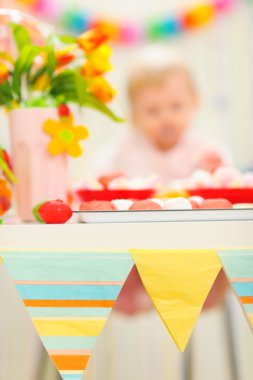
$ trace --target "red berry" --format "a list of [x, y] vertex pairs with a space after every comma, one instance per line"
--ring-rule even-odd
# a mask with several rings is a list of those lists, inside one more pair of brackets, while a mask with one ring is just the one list
[[61, 200], [54, 200], [45, 203], [39, 207], [38, 212], [38, 214], [42, 221], [43, 221], [47, 224], [61, 224], [65, 223], [71, 218], [73, 213], [71, 209], [68, 204], [67, 204]]
[[60, 104], [58, 108], [58, 112], [60, 116], [60, 117], [64, 117], [69, 116], [70, 112], [70, 111], [69, 107], [65, 104]]

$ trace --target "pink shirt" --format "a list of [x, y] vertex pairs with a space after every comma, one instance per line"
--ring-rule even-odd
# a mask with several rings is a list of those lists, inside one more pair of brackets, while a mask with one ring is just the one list
[[114, 146], [109, 147], [105, 153], [99, 156], [100, 162], [98, 163], [99, 169], [99, 173], [103, 174], [117, 171], [121, 171], [131, 177], [142, 176], [144, 177], [155, 174], [162, 183], [167, 183], [172, 180], [189, 177], [194, 170], [200, 168], [208, 170], [214, 155], [215, 160], [219, 162], [218, 166], [229, 162], [229, 154], [220, 144], [210, 141], [192, 133], [186, 133], [174, 147], [166, 151], [161, 150], [154, 145], [142, 134], [137, 130], [134, 129], [127, 132], [123, 138]]

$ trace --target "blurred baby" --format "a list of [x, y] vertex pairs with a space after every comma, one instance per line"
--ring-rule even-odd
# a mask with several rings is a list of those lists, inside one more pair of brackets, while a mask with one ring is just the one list
[[143, 49], [131, 63], [131, 69], [128, 77], [127, 88], [130, 105], [130, 122], [134, 128], [129, 129], [122, 139], [114, 147], [110, 147], [108, 154], [103, 155], [103, 164], [99, 169], [104, 172], [117, 171], [123, 172], [130, 177], [156, 174], [162, 183], [167, 183], [171, 180], [190, 176], [195, 169], [203, 169], [213, 172], [219, 166], [227, 163], [229, 155], [221, 145], [200, 136], [191, 130], [198, 108], [199, 100], [196, 85], [191, 71], [178, 52], [159, 45], [154, 45]]

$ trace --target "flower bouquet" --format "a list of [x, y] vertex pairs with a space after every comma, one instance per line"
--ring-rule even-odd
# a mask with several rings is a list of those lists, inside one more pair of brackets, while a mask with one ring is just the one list
[[110, 63], [111, 49], [107, 43], [110, 36], [101, 28], [89, 30], [78, 37], [51, 35], [43, 45], [34, 44], [29, 29], [19, 24], [11, 23], [7, 26], [11, 28], [16, 47], [14, 53], [7, 51], [0, 51], [0, 106], [6, 107], [9, 111], [11, 139], [15, 174], [18, 180], [17, 185], [17, 199], [19, 214], [23, 220], [32, 220], [32, 208], [39, 202], [57, 197], [62, 199], [66, 198], [67, 190], [67, 155], [78, 158], [82, 153], [80, 142], [88, 137], [88, 131], [86, 127], [79, 125], [75, 125], [74, 118], [68, 106], [74, 103], [82, 107], [90, 107], [117, 122], [122, 121], [110, 109], [107, 104], [113, 100], [115, 92], [105, 78], [105, 74], [112, 68]]

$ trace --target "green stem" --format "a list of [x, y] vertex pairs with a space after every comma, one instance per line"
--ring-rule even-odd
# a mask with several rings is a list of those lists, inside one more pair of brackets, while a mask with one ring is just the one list
[[9, 168], [7, 164], [2, 157], [2, 150], [0, 147], [0, 167], [2, 167], [3, 171], [9, 180], [13, 182], [13, 183], [17, 183], [17, 179]]

